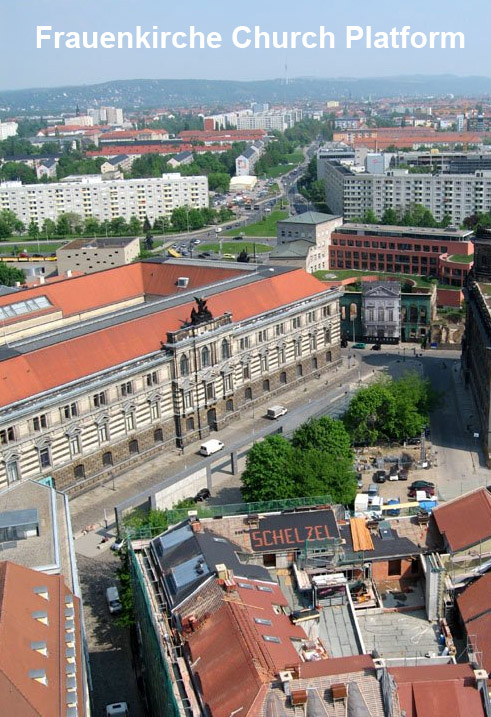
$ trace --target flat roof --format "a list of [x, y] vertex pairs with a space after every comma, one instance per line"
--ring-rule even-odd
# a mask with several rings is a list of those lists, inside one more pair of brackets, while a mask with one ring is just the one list
[[356, 230], [367, 232], [373, 231], [380, 232], [384, 232], [388, 234], [416, 234], [424, 236], [435, 236], [448, 238], [457, 237], [462, 238], [471, 236], [473, 234], [472, 230], [467, 229], [453, 228], [416, 227], [393, 225], [357, 223], [347, 223], [337, 228], [336, 227], [335, 232], [345, 233]]
[[278, 221], [278, 224], [290, 223], [299, 224], [310, 224], [314, 225], [323, 223], [335, 219], [342, 218], [341, 215], [336, 215], [310, 211], [309, 211]]
[[95, 249], [121, 247], [126, 246], [139, 239], [135, 236], [130, 237], [106, 237], [92, 238], [76, 239], [66, 244], [57, 250], [57, 254], [61, 251], [74, 250], [83, 248], [88, 249]]

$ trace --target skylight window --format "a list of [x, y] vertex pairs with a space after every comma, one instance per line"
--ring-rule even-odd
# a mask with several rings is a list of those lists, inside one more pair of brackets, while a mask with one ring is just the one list
[[270, 587], [268, 586], [257, 585], [257, 590], [265, 592], [273, 593], [273, 589]]
[[263, 625], [267, 625], [270, 626], [272, 625], [272, 621], [270, 619], [260, 618], [256, 618], [258, 617], [254, 618], [255, 623]]
[[35, 312], [52, 306], [52, 305], [46, 296], [41, 296], [23, 301], [17, 302], [0, 307], [0, 319], [4, 320], [17, 317], [29, 313]]
[[238, 586], [242, 588], [252, 590], [254, 589], [253, 585], [252, 585], [248, 583], [238, 582]]
[[267, 635], [262, 635], [264, 641], [268, 642], [279, 643], [277, 644], [281, 643], [280, 637]]

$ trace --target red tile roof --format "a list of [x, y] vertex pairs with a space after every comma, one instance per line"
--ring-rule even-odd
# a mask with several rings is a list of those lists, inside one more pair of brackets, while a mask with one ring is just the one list
[[197, 632], [190, 635], [187, 643], [190, 653], [190, 661], [195, 664], [195, 673], [203, 694], [203, 698], [213, 717], [228, 717], [236, 711], [245, 717], [263, 687], [263, 681], [254, 662], [254, 657], [242, 636], [235, 618], [233, 605], [226, 603], [219, 610], [210, 616]]
[[365, 654], [347, 657], [333, 658], [327, 660], [323, 660], [300, 663], [299, 670], [299, 677], [302, 679], [310, 679], [318, 677], [342, 674], [348, 674], [352, 672], [359, 672], [365, 670], [374, 670], [374, 662], [370, 655]]
[[480, 488], [472, 492], [447, 502], [433, 510], [433, 517], [451, 552], [457, 552], [475, 545], [480, 542], [491, 538], [491, 494], [484, 488]]
[[[194, 304], [190, 302], [104, 329], [0, 362], [0, 407], [12, 403], [160, 350], [162, 341], [166, 341], [166, 333], [180, 328], [183, 321], [188, 320]], [[236, 322], [324, 292], [324, 284], [303, 270], [299, 270], [260, 279], [253, 286], [247, 285], [227, 290], [216, 288], [218, 293], [208, 299], [208, 306], [215, 317], [230, 311]], [[102, 305], [109, 295], [120, 299], [122, 295], [122, 284], [127, 276], [132, 283], [136, 294], [141, 277], [125, 270], [132, 269], [131, 265], [110, 270], [102, 277], [102, 272], [26, 291], [21, 296], [35, 291], [37, 295], [63, 288], [65, 305], [71, 314], [77, 305], [84, 307]], [[180, 265], [172, 265], [171, 277], [189, 275], [191, 268]], [[211, 270], [219, 274], [213, 274], [200, 267], [198, 271], [204, 272], [203, 284], [212, 282], [215, 276], [223, 276], [221, 269]], [[91, 277], [96, 280], [93, 284], [82, 286], [80, 282]], [[155, 264], [143, 264], [145, 272], [151, 272]], [[158, 280], [153, 276], [153, 286], [158, 289]], [[92, 290], [97, 299], [90, 295]]]
[[[61, 576], [45, 574], [11, 562], [0, 562], [0, 711], [2, 715], [29, 717], [50, 717], [65, 713], [65, 619], [65, 595], [71, 595], [71, 591], [65, 586]], [[82, 714], [83, 696], [80, 621], [80, 603], [77, 597], [73, 597], [75, 613], [75, 634], [77, 673], [78, 714]], [[48, 685], [40, 684], [29, 676], [29, 670], [45, 669]], [[46, 642], [47, 656], [40, 654], [30, 647], [32, 642]], [[32, 612], [42, 611], [47, 614], [48, 626], [32, 617]], [[45, 586], [49, 594], [49, 601], [35, 593], [34, 588]]]
[[475, 652], [481, 655], [482, 662], [484, 669], [491, 673], [491, 573], [486, 573], [468, 587], [457, 599], [458, 607], [466, 628], [467, 634]]
[[405, 667], [389, 668], [389, 673], [395, 678], [401, 710], [405, 710], [406, 717], [477, 717], [484, 717], [485, 713], [483, 708], [481, 696], [476, 687], [472, 669], [469, 664], [450, 664], [446, 665], [431, 665], [420, 667]]

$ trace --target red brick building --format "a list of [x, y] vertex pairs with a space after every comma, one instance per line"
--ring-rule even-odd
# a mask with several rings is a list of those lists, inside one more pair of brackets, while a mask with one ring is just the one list
[[347, 223], [333, 232], [329, 249], [329, 267], [334, 270], [345, 269], [432, 276], [451, 286], [462, 286], [468, 272], [472, 265], [473, 245], [471, 241], [472, 232], [451, 227], [445, 229]]

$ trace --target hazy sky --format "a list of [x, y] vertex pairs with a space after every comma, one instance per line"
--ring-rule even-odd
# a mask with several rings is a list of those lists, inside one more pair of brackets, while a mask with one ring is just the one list
[[[307, 75], [321, 77], [427, 74], [491, 75], [489, 56], [489, 28], [491, 17], [491, 3], [487, 0], [286, 0], [249, 0], [235, 3], [229, 0], [69, 0], [0, 0], [0, 89], [95, 83], [115, 79], [152, 78], [265, 79], [284, 76], [286, 63], [290, 77]], [[137, 24], [149, 30], [154, 24], [164, 31], [185, 31], [192, 25], [205, 32], [220, 31], [224, 40], [221, 49], [192, 50], [114, 49], [36, 49], [36, 25], [50, 25], [57, 31], [133, 31]], [[374, 32], [409, 25], [412, 31], [462, 31], [465, 35], [465, 50], [446, 50], [368, 50], [362, 44], [350, 50], [345, 49], [345, 25], [372, 26]], [[336, 34], [337, 45], [335, 50], [294, 49], [242, 50], [233, 47], [231, 40], [232, 31], [239, 24], [271, 31], [316, 31], [322, 25]]]

